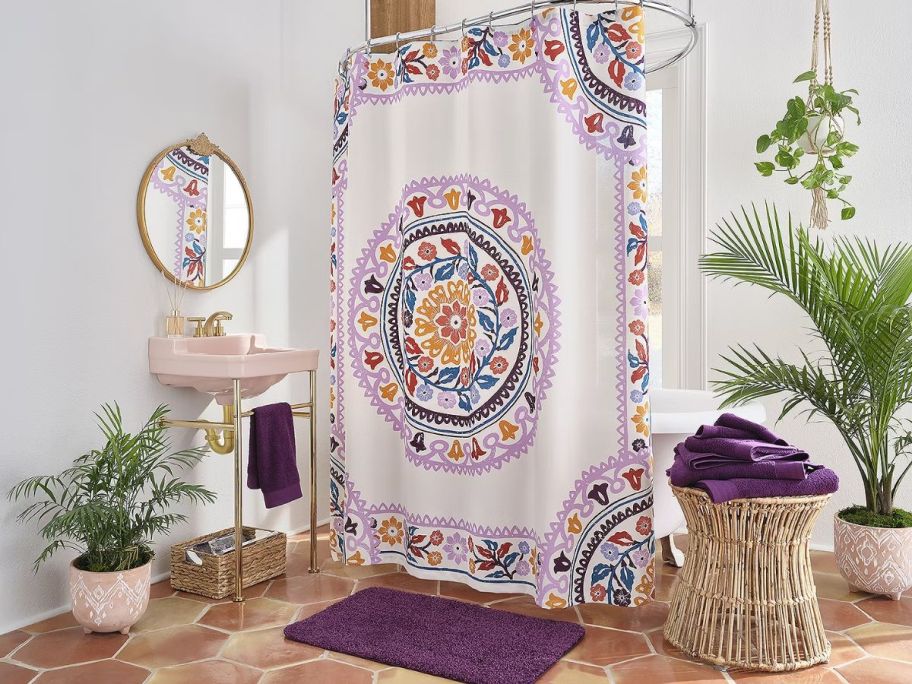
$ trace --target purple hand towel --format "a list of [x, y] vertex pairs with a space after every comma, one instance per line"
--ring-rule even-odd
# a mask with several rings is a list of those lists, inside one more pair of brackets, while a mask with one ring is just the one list
[[713, 426], [701, 426], [697, 431], [696, 435], [700, 437], [709, 438], [717, 437], [754, 440], [785, 446], [789, 445], [786, 441], [773, 433], [764, 426], [731, 413], [724, 413], [718, 418]]
[[303, 497], [296, 462], [296, 450], [292, 412], [289, 403], [278, 403], [255, 408], [251, 419], [247, 484], [250, 489], [262, 489], [265, 504], [267, 508], [273, 508]]
[[809, 496], [829, 494], [838, 490], [838, 476], [829, 468], [821, 468], [810, 473], [802, 480], [778, 480], [747, 478], [738, 478], [726, 480], [709, 479], [698, 481], [694, 486], [707, 492], [714, 503], [722, 503], [735, 499], [792, 496]]
[[710, 461], [714, 462], [718, 460], [750, 462], [769, 460], [807, 460], [808, 453], [794, 446], [773, 444], [757, 440], [743, 440], [727, 438], [704, 438], [692, 436], [686, 439], [684, 443], [686, 449], [695, 454], [702, 454], [715, 457]]
[[[675, 448], [675, 457], [672, 467], [666, 470], [672, 485], [682, 487], [690, 486], [701, 480], [709, 478], [716, 480], [725, 480], [735, 478], [798, 480], [805, 479], [806, 473], [823, 467], [799, 461], [771, 461], [749, 462], [728, 461], [724, 464], [700, 469], [692, 468], [680, 453], [687, 451], [682, 443]], [[706, 456], [701, 453], [696, 456]]]

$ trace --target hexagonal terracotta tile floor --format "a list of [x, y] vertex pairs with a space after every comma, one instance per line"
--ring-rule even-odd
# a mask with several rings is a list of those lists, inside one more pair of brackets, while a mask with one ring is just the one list
[[393, 565], [345, 567], [329, 558], [328, 530], [318, 529], [320, 575], [308, 575], [308, 535], [290, 537], [287, 575], [249, 588], [243, 605], [173, 591], [165, 581], [154, 585], [148, 612], [128, 635], [84, 635], [69, 613], [0, 636], [0, 681], [4, 684], [236, 684], [434, 684], [447, 680], [285, 640], [281, 630], [286, 623], [314, 614], [358, 590], [375, 585], [444, 596], [533, 616], [584, 623], [588, 635], [539, 681], [543, 684], [702, 682], [763, 680], [773, 684], [882, 684], [912, 681], [912, 593], [897, 602], [850, 591], [834, 565], [832, 554], [815, 551], [812, 556], [822, 615], [833, 647], [830, 663], [797, 673], [767, 674], [719, 670], [695, 661], [663, 640], [662, 629], [679, 570], [665, 566], [658, 568], [656, 602], [638, 609], [615, 609], [585, 605], [556, 611], [541, 610], [529, 596], [483, 593], [460, 584], [416, 579]]

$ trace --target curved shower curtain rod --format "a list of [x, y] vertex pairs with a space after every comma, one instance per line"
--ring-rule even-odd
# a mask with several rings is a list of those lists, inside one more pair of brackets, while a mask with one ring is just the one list
[[[428, 37], [432, 39], [445, 34], [460, 31], [464, 33], [466, 29], [474, 26], [491, 24], [496, 21], [533, 12], [538, 9], [570, 5], [574, 10], [578, 4], [614, 4], [615, 8], [621, 5], [638, 6], [666, 14], [680, 21], [690, 33], [687, 45], [670, 57], [645, 69], [647, 74], [666, 68], [686, 57], [694, 48], [698, 39], [697, 27], [692, 7], [693, 0], [687, 0], [687, 10], [685, 11], [660, 0], [532, 0], [527, 3], [503, 10], [495, 11], [473, 18], [465, 18], [460, 22], [439, 27], [435, 25], [429, 28], [395, 34], [374, 39], [368, 38], [363, 43], [347, 49], [344, 57], [340, 62], [340, 74], [344, 74], [343, 67], [347, 63], [350, 56], [361, 51], [366, 51], [369, 55], [372, 48], [405, 42]], [[369, 36], [370, 17], [369, 0], [365, 0], [365, 34]]]

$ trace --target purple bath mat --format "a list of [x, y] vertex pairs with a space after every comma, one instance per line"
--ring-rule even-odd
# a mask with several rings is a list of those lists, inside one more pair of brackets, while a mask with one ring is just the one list
[[334, 651], [471, 684], [532, 684], [585, 636], [584, 628], [577, 624], [525, 616], [455, 600], [382, 588], [367, 588], [302, 621], [290, 624], [284, 629], [286, 638]]

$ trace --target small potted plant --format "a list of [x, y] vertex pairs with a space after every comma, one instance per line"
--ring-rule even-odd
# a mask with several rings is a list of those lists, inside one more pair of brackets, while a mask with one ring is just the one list
[[845, 159], [855, 154], [859, 147], [845, 138], [844, 112], [852, 112], [860, 125], [859, 113], [853, 102], [854, 90], [837, 91], [830, 83], [817, 83], [815, 70], [810, 70], [799, 75], [794, 82], [810, 82], [807, 99], [797, 95], [788, 101], [785, 114], [775, 125], [772, 131], [759, 137], [755, 148], [760, 155], [773, 149], [775, 153], [772, 161], [755, 162], [755, 166], [762, 176], [772, 176], [774, 172], [785, 173], [785, 183], [799, 185], [812, 192], [813, 202], [811, 217], [811, 227], [825, 228], [828, 222], [826, 199], [837, 200], [842, 203], [841, 218], [845, 220], [854, 217], [855, 207], [841, 196], [852, 178], [843, 171]]
[[180, 502], [214, 502], [215, 494], [200, 485], [183, 482], [174, 472], [195, 466], [206, 453], [205, 447], [170, 452], [170, 444], [161, 422], [169, 408], [160, 405], [136, 434], [125, 433], [119, 406], [103, 405], [97, 421], [106, 441], [102, 449], [95, 449], [75, 459], [73, 466], [56, 475], [31, 477], [14, 486], [9, 493], [10, 500], [37, 499], [18, 515], [19, 522], [36, 521], [46, 545], [35, 562], [35, 571], [58, 550], [71, 548], [80, 554], [70, 564], [69, 581], [74, 616], [87, 632], [126, 632], [144, 615], [149, 599], [153, 536], [166, 533], [173, 525], [186, 521], [186, 515], [170, 510]]
[[756, 210], [717, 227], [710, 237], [720, 250], [701, 257], [700, 268], [711, 277], [752, 284], [794, 301], [810, 319], [819, 352], [800, 351], [799, 362], [789, 362], [755, 347], [733, 347], [723, 359], [727, 364], [714, 384], [727, 405], [737, 405], [767, 396], [785, 395], [781, 417], [802, 406], [809, 418], [825, 418], [838, 430], [860, 475], [865, 490], [865, 503], [840, 511], [835, 518], [835, 553], [837, 566], [852, 588], [889, 596], [896, 600], [912, 585], [912, 514], [895, 506], [897, 493], [912, 464], [912, 422], [906, 418], [912, 399], [912, 244], [896, 244], [880, 250], [873, 241], [839, 237], [828, 246], [810, 237], [804, 228], [782, 228], [774, 208], [768, 208], [763, 221]]

